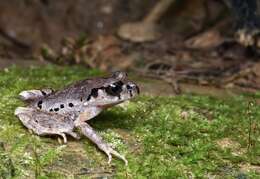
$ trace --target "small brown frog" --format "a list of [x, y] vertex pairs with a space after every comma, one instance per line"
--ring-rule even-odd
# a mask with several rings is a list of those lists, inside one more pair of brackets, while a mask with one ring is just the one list
[[67, 134], [79, 140], [79, 135], [73, 129], [78, 128], [83, 134], [98, 146], [99, 149], [105, 152], [108, 157], [108, 163], [110, 163], [113, 155], [123, 160], [127, 166], [127, 161], [124, 156], [121, 155], [107, 144], [86, 122], [96, 116], [105, 109], [135, 97], [139, 93], [139, 89], [137, 85], [127, 79], [127, 74], [123, 72], [114, 72], [111, 77], [105, 78], [96, 78], [83, 80], [68, 86], [62, 90], [54, 91], [50, 89], [34, 90], [23, 91], [19, 94], [20, 98], [28, 104], [28, 107], [19, 107], [15, 110], [15, 114], [28, 129], [31, 130], [38, 135], [59, 135], [63, 137], [65, 144], [67, 141], [66, 134]]

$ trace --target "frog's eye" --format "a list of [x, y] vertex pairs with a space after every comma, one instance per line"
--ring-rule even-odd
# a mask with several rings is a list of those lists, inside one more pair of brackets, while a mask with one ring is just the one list
[[106, 93], [113, 96], [118, 96], [122, 91], [123, 82], [120, 81], [115, 83], [109, 85], [109, 86], [105, 88]]

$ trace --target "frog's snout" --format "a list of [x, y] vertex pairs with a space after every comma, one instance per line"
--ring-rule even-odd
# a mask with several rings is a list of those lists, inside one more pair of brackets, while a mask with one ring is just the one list
[[136, 84], [132, 82], [128, 82], [126, 86], [127, 89], [131, 96], [131, 97], [139, 94], [140, 93], [140, 89], [139, 88]]

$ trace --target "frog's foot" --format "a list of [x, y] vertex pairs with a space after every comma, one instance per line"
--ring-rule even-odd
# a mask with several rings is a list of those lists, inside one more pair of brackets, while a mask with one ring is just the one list
[[110, 164], [112, 159], [112, 155], [113, 155], [122, 160], [125, 162], [125, 166], [126, 164], [127, 166], [128, 162], [125, 158], [125, 157], [120, 154], [109, 146], [108, 144], [103, 141], [102, 137], [97, 134], [93, 129], [93, 128], [86, 123], [82, 122], [81, 124], [77, 126], [81, 131], [84, 135], [97, 145], [99, 149], [105, 152], [108, 157], [108, 164]]
[[57, 114], [50, 114], [33, 108], [23, 107], [19, 107], [15, 109], [15, 114], [20, 120], [23, 124], [25, 126], [36, 134], [41, 136], [48, 135], [60, 135], [63, 139], [65, 144], [66, 142], [67, 144], [67, 139], [65, 133], [69, 134], [77, 139], [77, 135], [73, 132], [73, 123], [70, 123], [69, 119], [68, 119], [61, 115]]
[[43, 89], [39, 90], [31, 90], [23, 91], [20, 93], [19, 94], [20, 99], [25, 100], [23, 101], [28, 101], [35, 100], [39, 98], [43, 97], [52, 93], [53, 93], [53, 90], [51, 89]]

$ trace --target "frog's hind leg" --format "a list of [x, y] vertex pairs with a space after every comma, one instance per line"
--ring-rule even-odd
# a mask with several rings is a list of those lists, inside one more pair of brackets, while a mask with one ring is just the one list
[[29, 101], [38, 99], [50, 94], [54, 92], [52, 89], [43, 89], [39, 90], [28, 90], [20, 92], [19, 95], [20, 99], [21, 99], [25, 101]]
[[[63, 137], [64, 143], [67, 143], [67, 139], [65, 133], [71, 134], [73, 129], [70, 124], [63, 121], [62, 120], [63, 116], [55, 114], [53, 115], [38, 110], [33, 108], [22, 107], [18, 107], [15, 111], [15, 115], [18, 116], [18, 117], [23, 124], [25, 126], [36, 134], [40, 136], [49, 135], [59, 135]], [[73, 134], [72, 134], [72, 135], [76, 136]]]

